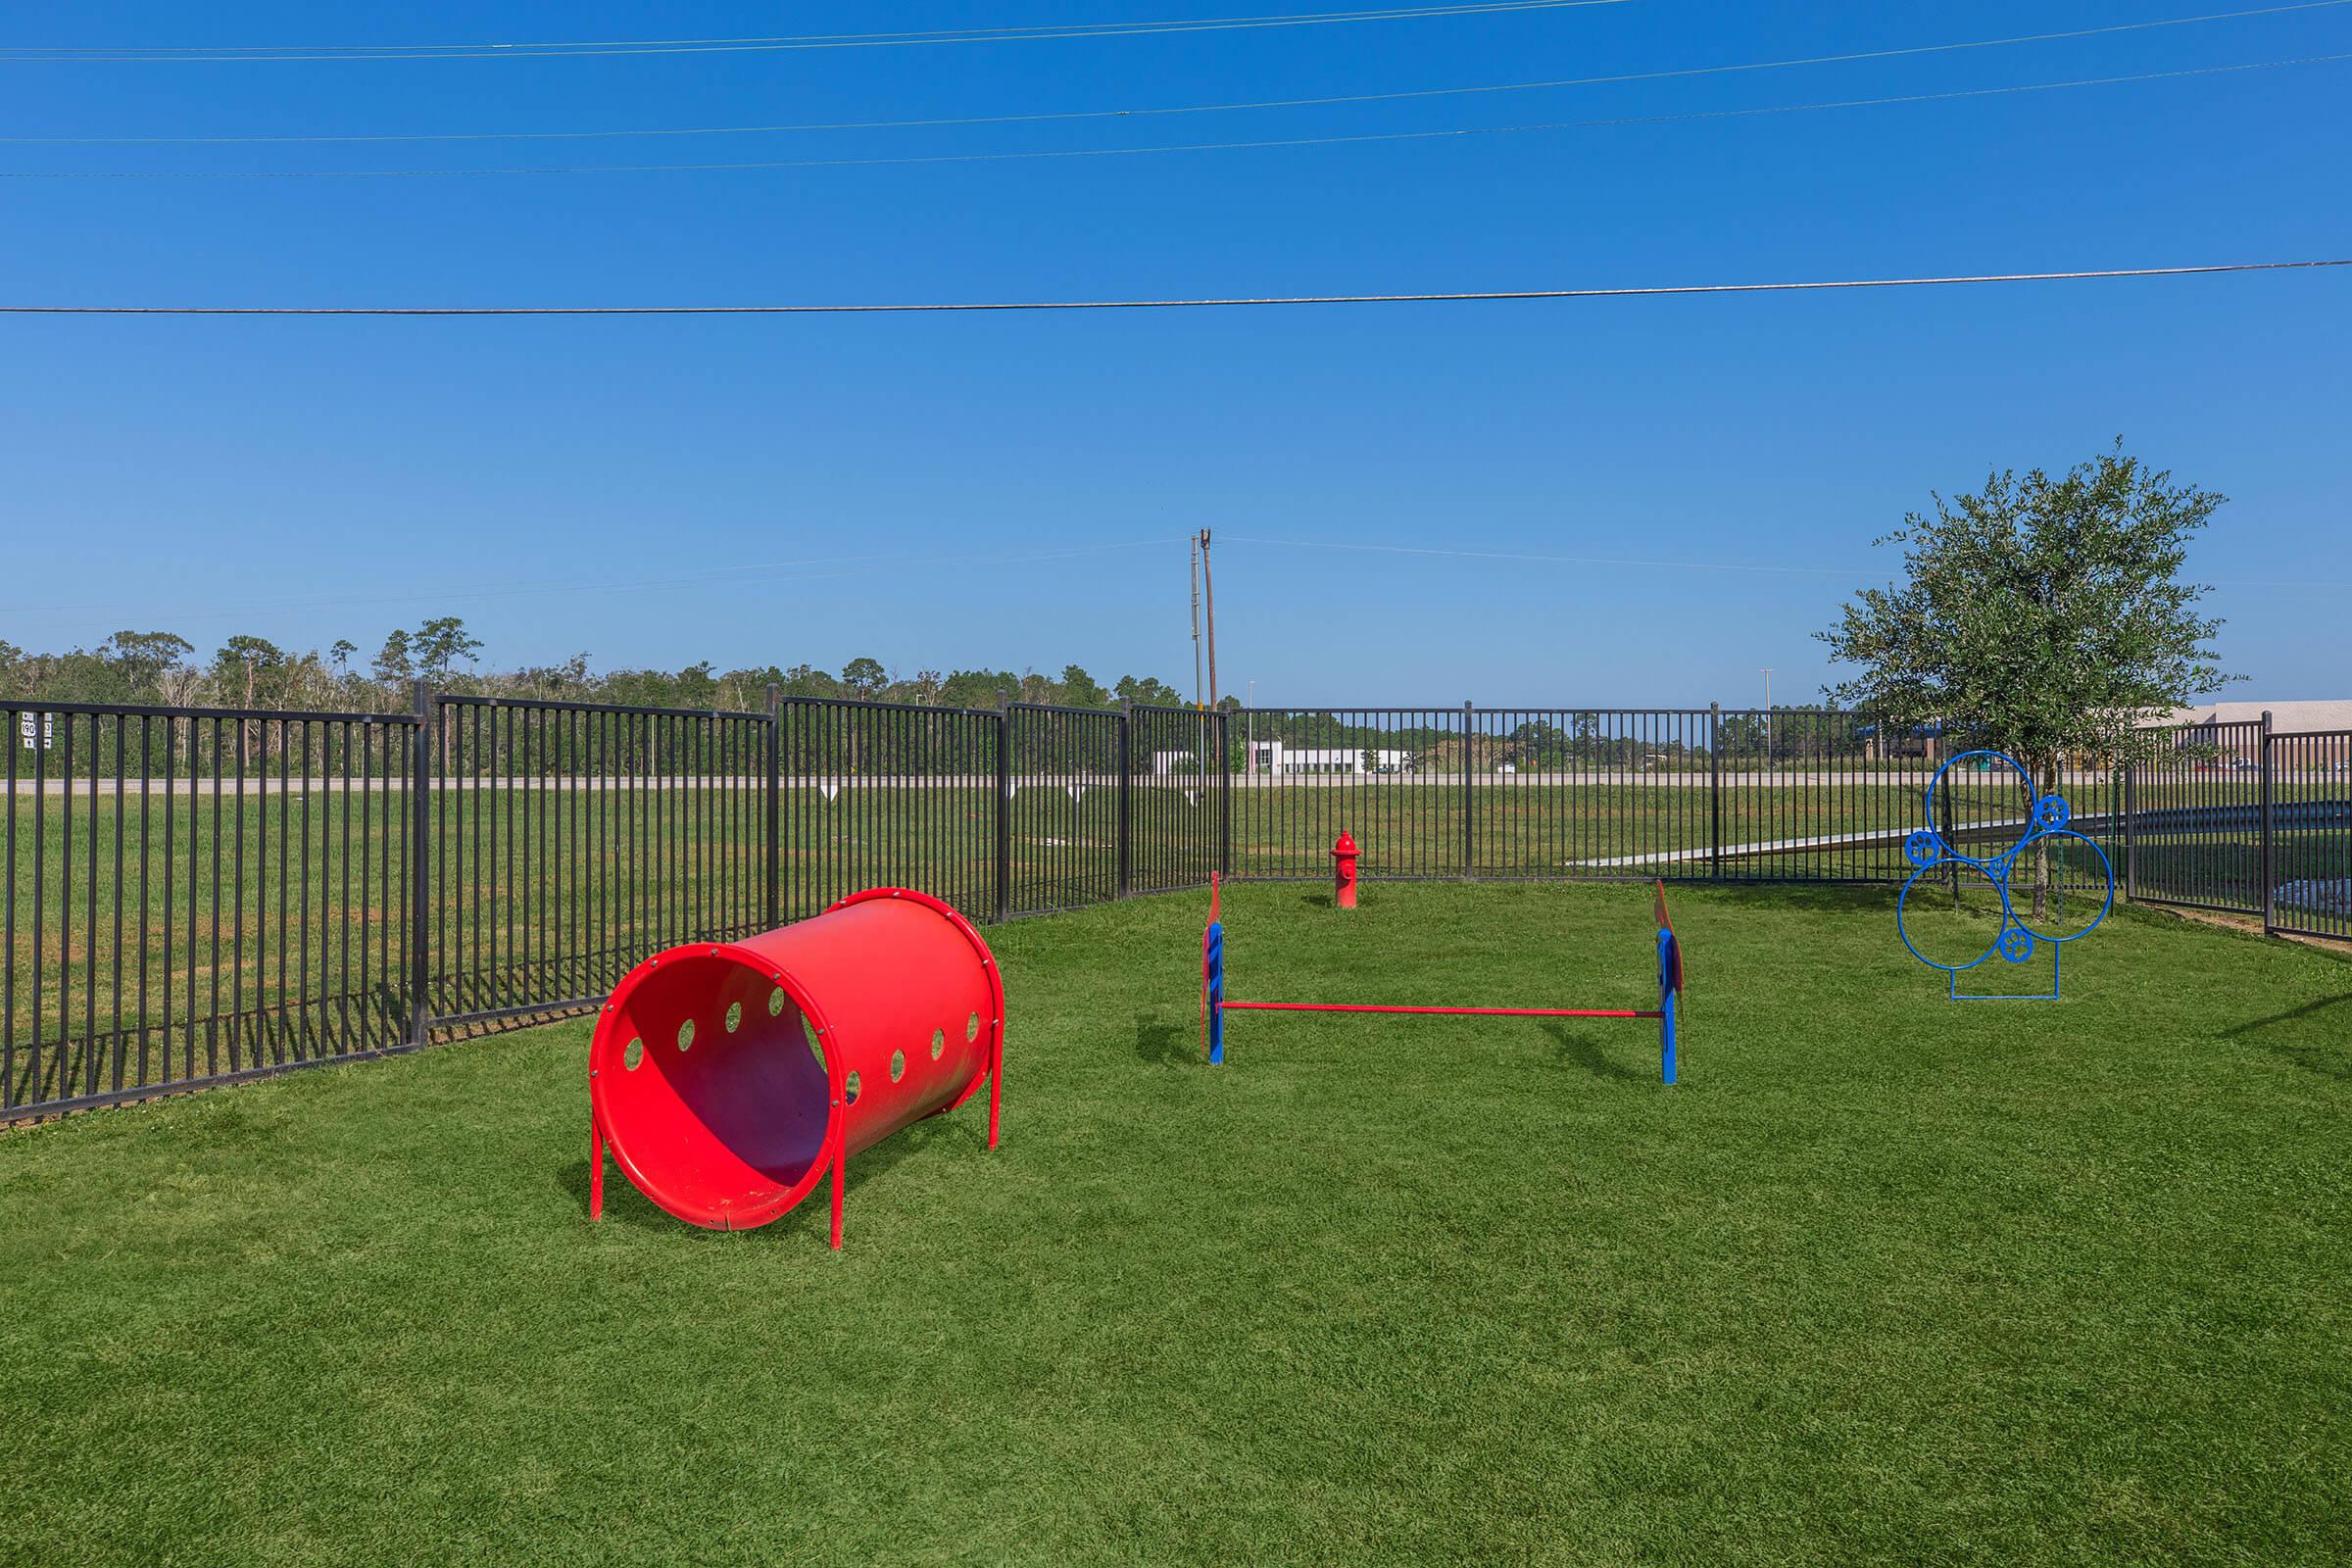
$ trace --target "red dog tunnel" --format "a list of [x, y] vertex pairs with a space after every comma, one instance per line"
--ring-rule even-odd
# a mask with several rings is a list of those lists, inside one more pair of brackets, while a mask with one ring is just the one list
[[955, 1109], [990, 1079], [988, 1147], [998, 1143], [1004, 990], [993, 955], [972, 924], [949, 905], [918, 892], [882, 888], [854, 894], [818, 916], [738, 942], [686, 944], [648, 959], [620, 981], [599, 1018], [589, 1054], [592, 1140], [591, 1216], [601, 1218], [606, 1149], [644, 1196], [674, 1216], [703, 1227], [733, 1230], [764, 1225], [792, 1208], [831, 1170], [831, 1244], [839, 1249], [846, 1159], [923, 1117]]

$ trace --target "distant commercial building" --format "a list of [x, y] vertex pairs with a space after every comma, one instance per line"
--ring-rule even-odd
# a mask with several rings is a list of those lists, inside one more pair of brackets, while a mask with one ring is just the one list
[[1921, 759], [1933, 762], [1938, 760], [1943, 729], [1941, 721], [1933, 721], [1909, 726], [1870, 724], [1859, 725], [1854, 733], [1863, 741], [1866, 759], [1872, 760]]
[[1347, 775], [1372, 773], [1390, 774], [1411, 771], [1415, 755], [1411, 750], [1345, 747], [1321, 748], [1294, 747], [1280, 741], [1254, 741], [1249, 744], [1248, 771], [1260, 774], [1314, 774]]
[[2291, 752], [2278, 760], [2281, 766], [2339, 768], [2352, 760], [2352, 700], [2272, 702], [2234, 701], [2175, 710], [2161, 721], [2181, 728], [2181, 746], [2210, 745], [2215, 756], [2259, 767], [2261, 746], [2258, 727], [2266, 710], [2271, 714], [2274, 733], [2318, 734], [2323, 739], [2295, 742]]

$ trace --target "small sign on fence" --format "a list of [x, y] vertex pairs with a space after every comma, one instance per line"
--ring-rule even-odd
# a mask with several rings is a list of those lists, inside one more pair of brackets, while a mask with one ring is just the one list
[[46, 751], [54, 749], [54, 713], [26, 711], [21, 711], [19, 725], [22, 750], [38, 750]]

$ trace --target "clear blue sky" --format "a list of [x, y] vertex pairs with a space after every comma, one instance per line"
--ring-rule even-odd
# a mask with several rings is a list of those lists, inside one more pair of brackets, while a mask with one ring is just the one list
[[[1934, 490], [1973, 487], [1992, 466], [2069, 465], [2123, 435], [2131, 449], [2233, 498], [2196, 556], [2248, 697], [2346, 696], [2352, 270], [2334, 272], [1806, 296], [1065, 316], [494, 320], [0, 319], [0, 638], [54, 649], [128, 626], [318, 646], [455, 612], [487, 639], [490, 662], [841, 663], [1152, 671], [1190, 686], [1184, 534], [1216, 529], [1222, 674], [1262, 701], [1699, 702], [1808, 694], [1826, 673], [1810, 632], [1894, 563], [1868, 542]], [[1447, 139], [1092, 158], [766, 171], [392, 179], [9, 179], [0, 183], [0, 300], [74, 303], [700, 303], [1408, 291], [2029, 270], [2351, 255], [2352, 62], [1955, 101]], [[2198, 0], [1783, 7], [1637, 0], [1513, 15], [1083, 40], [572, 60], [0, 64], [0, 135], [264, 135], [653, 128], [1152, 108], [1681, 69], [2106, 25], [2230, 9]], [[1818, 103], [2352, 53], [2352, 5], [2058, 42], [1663, 81], [1330, 107], [1002, 125], [625, 140], [203, 146], [0, 145], [5, 171], [329, 170], [868, 158], [1346, 135]], [[94, 4], [11, 13], [0, 46], [376, 44], [745, 35], [1253, 15], [1245, 0], [978, 0], [867, 9], [742, 6]], [[1803, 569], [1785, 573], [1352, 554], [1246, 540], [1318, 541]]]

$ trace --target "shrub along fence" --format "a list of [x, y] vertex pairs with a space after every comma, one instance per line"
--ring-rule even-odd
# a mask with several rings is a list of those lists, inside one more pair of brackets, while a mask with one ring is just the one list
[[[682, 941], [724, 940], [809, 915], [863, 885], [911, 885], [994, 922], [1234, 878], [1323, 880], [1341, 828], [1356, 836], [1367, 877], [1899, 883], [1939, 743], [1838, 710], [1536, 708], [948, 709], [771, 696], [760, 712], [701, 711], [436, 696], [417, 687], [408, 712], [360, 714], [1, 702], [0, 1119], [22, 1118], [388, 1052], [590, 1007], [645, 954]], [[2151, 761], [2068, 773], [2077, 826], [2108, 847], [2123, 890], [2144, 900], [2255, 914], [2279, 931], [2352, 937], [2352, 735], [2278, 735], [2266, 724], [2161, 732]], [[1988, 780], [1956, 784], [1962, 809], [2016, 814]]]

